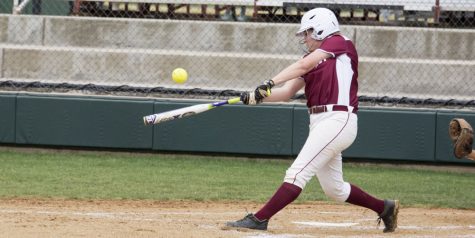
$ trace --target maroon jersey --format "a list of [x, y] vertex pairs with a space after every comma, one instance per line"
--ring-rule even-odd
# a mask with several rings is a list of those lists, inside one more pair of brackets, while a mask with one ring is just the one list
[[358, 105], [358, 99], [357, 95], [358, 85], [357, 79], [358, 75], [358, 56], [354, 45], [347, 37], [340, 35], [335, 35], [325, 38], [318, 50], [331, 54], [333, 56], [320, 62], [310, 71], [303, 76], [305, 83], [305, 95], [307, 99], [307, 107], [322, 105], [344, 105], [354, 107], [356, 112]]

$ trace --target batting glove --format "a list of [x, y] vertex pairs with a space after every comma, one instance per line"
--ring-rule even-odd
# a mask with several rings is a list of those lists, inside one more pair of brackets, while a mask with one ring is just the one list
[[269, 90], [269, 92], [267, 96], [264, 97], [266, 97], [270, 95], [270, 91], [274, 86], [275, 84], [273, 80], [272, 79], [270, 80], [265, 80], [262, 85], [258, 86], [259, 89], [262, 89], [266, 91]]
[[243, 92], [240, 96], [241, 101], [245, 104], [248, 105], [254, 105], [262, 103], [263, 99], [263, 98], [258, 91], [258, 89], [254, 90], [256, 91], [248, 92]]
[[253, 92], [245, 92], [241, 94], [241, 100], [244, 104], [249, 105], [255, 105], [261, 103], [262, 103], [263, 99], [267, 97], [271, 94], [271, 88], [276, 84], [271, 80], [265, 80], [262, 85], [258, 86]]
[[269, 96], [270, 96], [272, 87], [275, 85], [274, 81], [272, 80], [265, 80], [262, 85], [258, 86], [255, 90], [255, 98], [258, 103], [262, 102], [263, 99]]
[[257, 103], [255, 99], [254, 92], [244, 92], [240, 94], [240, 99], [244, 104], [249, 105], [253, 105], [257, 104]]

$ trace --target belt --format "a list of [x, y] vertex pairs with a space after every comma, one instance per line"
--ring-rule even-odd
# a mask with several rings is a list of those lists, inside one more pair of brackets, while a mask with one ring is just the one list
[[356, 113], [357, 110], [358, 109], [347, 106], [341, 105], [332, 105], [328, 106], [326, 105], [323, 105], [319, 106], [313, 106], [309, 108], [308, 109], [308, 113], [311, 114], [316, 114], [324, 112], [339, 111], [343, 111], [347, 112], [351, 110], [352, 113]]

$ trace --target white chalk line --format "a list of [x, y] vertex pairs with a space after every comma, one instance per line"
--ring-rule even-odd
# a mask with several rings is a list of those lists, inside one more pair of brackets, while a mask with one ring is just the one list
[[287, 234], [255, 234], [257, 235], [245, 236], [242, 238], [302, 238], [317, 237], [315, 236], [309, 235], [305, 235]]
[[[359, 226], [358, 227], [359, 223], [331, 223], [327, 222], [307, 221], [295, 221], [292, 223], [307, 226], [323, 228], [345, 227], [348, 228], [360, 230], [375, 229], [376, 225], [374, 226]], [[405, 230], [475, 230], [475, 225], [469, 225], [463, 226], [457, 225], [435, 226], [404, 226], [398, 225], [398, 229]], [[378, 229], [382, 229], [382, 226]]]
[[292, 223], [296, 224], [305, 225], [315, 227], [348, 227], [357, 225], [360, 223], [334, 223], [324, 222], [306, 221], [297, 221]]

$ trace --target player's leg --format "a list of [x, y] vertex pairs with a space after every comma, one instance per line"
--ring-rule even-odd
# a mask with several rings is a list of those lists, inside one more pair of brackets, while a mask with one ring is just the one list
[[349, 113], [331, 113], [327, 114], [315, 115], [310, 118], [310, 130], [308, 138], [299, 154], [291, 166], [287, 171], [283, 183], [274, 195], [266, 204], [266, 205], [255, 214], [256, 218], [262, 221], [268, 220], [279, 211], [292, 202], [297, 198], [302, 190], [315, 174], [317, 170], [325, 165], [332, 158], [343, 149], [348, 147], [354, 141], [356, 134], [356, 115], [353, 119]]
[[342, 162], [341, 154], [338, 154], [337, 156], [329, 161], [317, 171], [317, 177], [323, 190], [327, 196], [336, 201], [343, 202], [347, 202], [352, 204], [370, 209], [376, 212], [385, 225], [384, 232], [391, 232], [395, 230], [397, 226], [397, 218], [399, 203], [397, 200], [381, 200], [372, 196], [357, 186], [344, 181], [343, 177]]
[[338, 112], [332, 113], [313, 114], [310, 118], [310, 130], [308, 138], [299, 154], [297, 158], [287, 171], [284, 181], [298, 186], [304, 188], [307, 182], [323, 167], [333, 158], [335, 158], [343, 150], [347, 148], [352, 144], [356, 137], [357, 129], [357, 116], [351, 113]]
[[298, 197], [302, 190], [301, 188], [295, 185], [288, 183], [284, 182], [277, 190], [275, 193], [261, 209], [257, 213], [253, 214], [249, 214], [242, 219], [237, 221], [225, 223], [227, 227], [246, 228], [250, 229], [265, 230], [267, 229], [269, 219], [279, 211], [292, 202]]
[[399, 207], [399, 200], [381, 200], [372, 196], [364, 191], [356, 185], [350, 184], [351, 188], [348, 198], [347, 197], [346, 202], [356, 205], [368, 208], [376, 212], [379, 216], [378, 220], [378, 224], [382, 220], [385, 226], [383, 232], [393, 232], [397, 227], [397, 222]]
[[317, 170], [325, 165], [332, 158], [344, 148], [348, 147], [354, 140], [356, 135], [356, 122], [349, 123], [350, 119], [355, 121], [356, 117], [351, 119], [349, 113], [329, 113], [311, 116], [310, 121], [310, 130], [309, 135], [302, 149], [297, 157], [286, 173], [284, 182], [270, 200], [254, 216], [261, 221], [268, 220], [279, 211], [292, 202], [297, 198], [302, 190], [315, 174]]
[[351, 185], [343, 180], [342, 164], [342, 160], [341, 153], [329, 161], [324, 165], [316, 172], [316, 176], [325, 195], [335, 201], [342, 202], [346, 201], [349, 196], [351, 189]]
[[[343, 181], [342, 173], [341, 152], [352, 144], [356, 136], [357, 124], [357, 120], [356, 115], [349, 113], [337, 113], [335, 114], [322, 114], [319, 116], [311, 117], [310, 131], [309, 136], [297, 158], [289, 169], [287, 170], [284, 182], [269, 201], [255, 214], [250, 214], [242, 219], [235, 222], [228, 222], [225, 226], [265, 230], [267, 229], [268, 220], [279, 211], [296, 199], [309, 180], [320, 171], [325, 171], [329, 170], [333, 177], [328, 183], [325, 179], [322, 186], [326, 194], [339, 200], [344, 201], [349, 197], [351, 189], [351, 185]], [[386, 224], [387, 219], [383, 218]], [[338, 158], [334, 163], [334, 158]]]
[[343, 177], [342, 166], [342, 159], [341, 154], [339, 154], [320, 169], [317, 172], [317, 177], [322, 189], [327, 196], [333, 200], [340, 202], [346, 202], [373, 210], [378, 214], [382, 213], [384, 209], [384, 201], [373, 197], [358, 187], [354, 185], [344, 181]]
[[241, 220], [226, 223], [226, 227], [245, 228], [251, 229], [266, 230], [269, 219], [286, 206], [292, 202], [298, 197], [305, 185], [315, 174], [314, 172], [310, 171], [308, 167], [303, 173], [300, 173], [300, 177], [297, 184], [295, 184], [295, 175], [298, 171], [305, 170], [306, 166], [313, 157], [314, 151], [316, 147], [313, 144], [315, 140], [310, 140], [310, 136], [309, 136], [301, 151], [291, 166], [287, 171], [284, 181], [274, 194], [262, 208], [255, 214], [249, 214]]
[[328, 116], [322, 114], [318, 115], [312, 115], [310, 118], [310, 130], [309, 135], [301, 151], [291, 166], [287, 171], [283, 183], [265, 205], [255, 214], [250, 214], [242, 219], [234, 222], [225, 223], [227, 227], [235, 227], [266, 230], [269, 219], [279, 211], [292, 202], [297, 198], [309, 180], [313, 177], [318, 166], [315, 162], [319, 156], [320, 163], [324, 163], [334, 156], [332, 151], [325, 149], [329, 143], [333, 140], [340, 130], [328, 130], [332, 127], [334, 123], [324, 123]]

